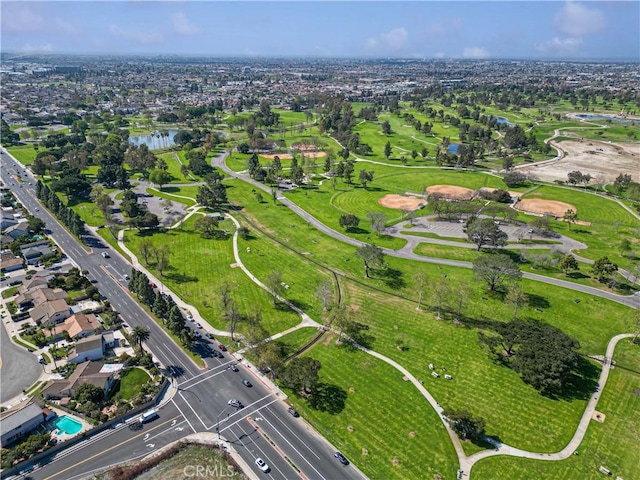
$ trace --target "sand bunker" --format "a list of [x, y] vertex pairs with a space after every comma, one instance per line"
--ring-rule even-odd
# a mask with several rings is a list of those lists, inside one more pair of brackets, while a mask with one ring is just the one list
[[435, 185], [427, 187], [427, 192], [429, 195], [438, 194], [448, 199], [457, 200], [469, 200], [473, 198], [474, 194], [474, 190], [468, 189], [468, 188], [450, 185]]
[[577, 213], [577, 208], [570, 204], [562, 202], [550, 200], [546, 200], [537, 198], [533, 198], [529, 199], [521, 199], [515, 206], [516, 209], [531, 213], [544, 214], [548, 213], [560, 218], [565, 214], [567, 210], [572, 209]]
[[424, 200], [417, 198], [408, 197], [400, 195], [394, 194], [389, 194], [377, 200], [379, 204], [387, 208], [395, 209], [408, 210], [415, 210], [426, 204]]

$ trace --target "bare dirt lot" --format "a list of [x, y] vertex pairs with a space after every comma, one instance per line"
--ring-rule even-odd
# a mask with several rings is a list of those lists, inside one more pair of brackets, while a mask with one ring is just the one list
[[474, 190], [468, 189], [468, 188], [450, 185], [434, 185], [427, 187], [427, 193], [430, 195], [435, 194], [439, 194], [446, 198], [454, 200], [468, 200], [474, 197]]
[[568, 209], [572, 209], [577, 213], [577, 208], [570, 204], [562, 202], [535, 198], [529, 199], [521, 199], [515, 206], [516, 209], [528, 212], [540, 214], [550, 213], [557, 217], [562, 217]]
[[626, 173], [631, 175], [634, 181], [640, 182], [640, 143], [614, 143], [585, 140], [581, 141], [577, 140], [565, 140], [552, 143], [566, 152], [565, 157], [558, 161], [545, 163], [539, 165], [523, 166], [518, 171], [534, 174], [539, 180], [551, 182], [558, 180], [566, 181], [568, 172], [579, 170], [584, 174], [588, 173], [600, 182], [613, 182], [620, 173]]
[[[259, 156], [268, 159], [273, 159], [276, 155], [282, 160], [288, 159], [292, 159], [294, 157], [290, 154], [286, 153], [280, 154], [262, 154]], [[305, 157], [314, 158], [318, 158], [326, 156], [326, 152], [303, 152]]]
[[408, 210], [414, 210], [419, 208], [426, 203], [423, 199], [408, 197], [400, 195], [394, 194], [388, 194], [378, 200], [379, 204], [387, 208], [395, 209]]

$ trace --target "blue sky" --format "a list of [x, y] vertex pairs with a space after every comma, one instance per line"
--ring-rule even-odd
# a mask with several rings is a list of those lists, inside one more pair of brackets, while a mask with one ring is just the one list
[[138, 54], [174, 54], [220, 56], [402, 57], [417, 58], [611, 59], [640, 60], [640, 1], [530, 1], [445, 1], [377, 2], [364, 1], [342, 2], [298, 1], [294, 2], [248, 1], [223, 2], [213, 1], [136, 2], [132, 1], [4, 1], [0, 3], [2, 52], [19, 52]]

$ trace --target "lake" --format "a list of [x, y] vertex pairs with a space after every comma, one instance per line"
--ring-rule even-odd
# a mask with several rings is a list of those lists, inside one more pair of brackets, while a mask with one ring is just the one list
[[509, 122], [507, 118], [499, 116], [494, 116], [494, 117], [499, 124], [505, 124], [511, 127], [514, 126], [515, 126], [515, 124], [511, 122]]
[[589, 114], [577, 114], [576, 116], [579, 118], [591, 120], [609, 120], [617, 122], [627, 123], [631, 123], [637, 120], [628, 119], [619, 117]]
[[455, 144], [450, 144], [448, 147], [448, 153], [458, 154], [458, 151], [460, 144], [459, 144], [453, 143]]

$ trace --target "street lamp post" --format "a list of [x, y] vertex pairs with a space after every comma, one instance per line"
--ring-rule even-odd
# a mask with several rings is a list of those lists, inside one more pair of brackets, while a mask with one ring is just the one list
[[[227, 406], [217, 415], [216, 426], [217, 437], [219, 441], [221, 439], [220, 434], [219, 421], [220, 417], [229, 407]], [[227, 411], [227, 416], [228, 418], [229, 414]]]

